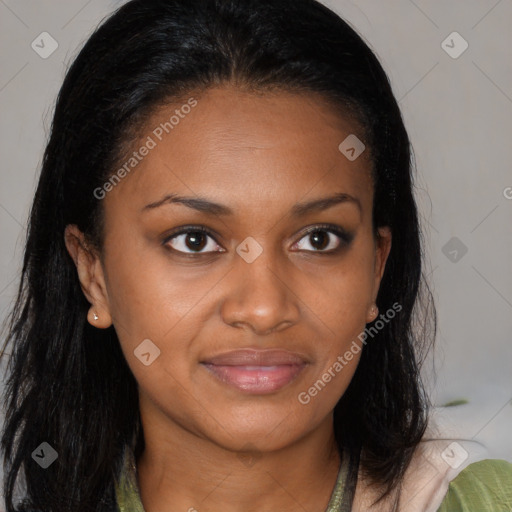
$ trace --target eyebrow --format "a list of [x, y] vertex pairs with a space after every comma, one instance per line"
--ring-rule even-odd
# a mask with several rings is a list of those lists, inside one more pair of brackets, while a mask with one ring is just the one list
[[[213, 202], [205, 198], [180, 196], [176, 194], [168, 194], [158, 201], [149, 204], [142, 208], [142, 212], [155, 209], [167, 204], [180, 204], [192, 209], [205, 213], [223, 216], [234, 216], [234, 211], [227, 206]], [[362, 212], [362, 207], [359, 199], [346, 193], [338, 193], [331, 196], [317, 199], [307, 202], [298, 203], [292, 207], [290, 212], [293, 217], [301, 217], [310, 213], [323, 211], [339, 204], [353, 204], [358, 207], [359, 211]]]

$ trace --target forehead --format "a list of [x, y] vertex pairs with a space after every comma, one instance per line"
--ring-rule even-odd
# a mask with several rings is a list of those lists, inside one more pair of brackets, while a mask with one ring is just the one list
[[349, 118], [342, 116], [320, 97], [312, 94], [277, 91], [256, 94], [242, 91], [234, 87], [223, 86], [190, 96], [181, 101], [159, 107], [147, 121], [137, 142], [121, 164], [127, 171], [121, 182], [107, 195], [106, 203], [112, 208], [121, 206], [142, 207], [169, 193], [206, 196], [230, 206], [235, 210], [267, 211], [268, 206], [278, 201], [284, 205], [314, 198], [327, 193], [342, 192], [360, 197], [363, 206], [371, 204], [372, 192], [370, 150], [366, 148], [357, 159], [351, 161], [338, 147], [348, 137], [364, 138], [359, 125]]

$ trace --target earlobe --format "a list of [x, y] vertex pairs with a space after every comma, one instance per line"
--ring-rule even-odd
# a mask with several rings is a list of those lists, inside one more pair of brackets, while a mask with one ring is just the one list
[[378, 315], [379, 311], [377, 306], [374, 302], [371, 307], [368, 313], [366, 323], [369, 323], [376, 319]]
[[91, 307], [88, 312], [87, 317], [89, 323], [93, 326], [99, 328], [104, 328], [102, 329], [108, 328], [112, 324], [112, 320], [109, 312], [107, 311], [97, 312], [94, 306]]

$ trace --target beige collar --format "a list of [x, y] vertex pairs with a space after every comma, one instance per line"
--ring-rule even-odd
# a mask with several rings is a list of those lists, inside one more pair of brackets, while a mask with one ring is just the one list
[[[446, 462], [447, 456], [451, 451], [453, 440], [447, 439], [433, 439], [420, 442], [407, 469], [402, 482], [399, 508], [395, 511], [392, 506], [396, 497], [397, 490], [384, 500], [372, 507], [371, 504], [377, 499], [381, 492], [370, 487], [360, 473], [355, 493], [352, 512], [436, 512], [440, 506], [448, 490], [449, 484], [470, 461], [469, 459], [454, 468]], [[462, 447], [462, 443], [457, 443], [458, 447]]]

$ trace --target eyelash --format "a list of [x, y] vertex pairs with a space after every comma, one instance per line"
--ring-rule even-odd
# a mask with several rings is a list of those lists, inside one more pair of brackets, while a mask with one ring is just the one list
[[[335, 235], [340, 238], [340, 242], [337, 248], [328, 251], [322, 250], [304, 250], [308, 253], [313, 253], [321, 255], [332, 255], [337, 254], [340, 250], [349, 245], [354, 237], [354, 235], [349, 233], [342, 228], [338, 226], [330, 224], [319, 224], [307, 229], [302, 235], [299, 242], [308, 235], [318, 231], [324, 231]], [[216, 235], [210, 230], [202, 226], [188, 226], [183, 228], [179, 228], [167, 235], [161, 244], [165, 246], [173, 239], [181, 235], [200, 232], [209, 236], [219, 245], [215, 238]], [[169, 250], [182, 256], [189, 257], [194, 257], [202, 255], [224, 252], [224, 251], [191, 252], [189, 253], [176, 250], [169, 246]]]

